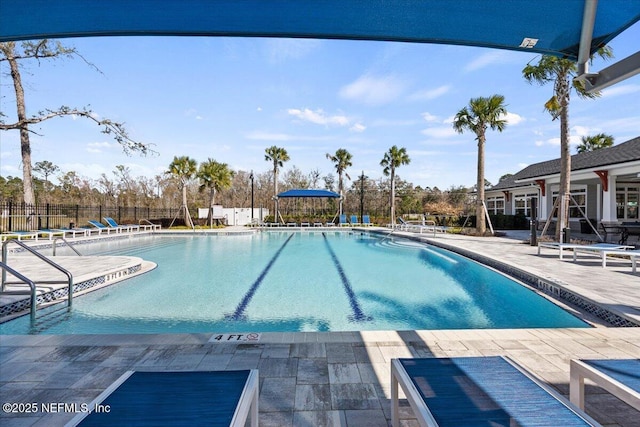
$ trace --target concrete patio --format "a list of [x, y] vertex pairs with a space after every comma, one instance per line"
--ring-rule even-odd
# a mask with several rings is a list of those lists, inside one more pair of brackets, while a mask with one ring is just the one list
[[[574, 358], [640, 358], [640, 327], [615, 328], [603, 326], [605, 321], [588, 313], [582, 313], [598, 327], [583, 329], [536, 329], [293, 333], [263, 333], [257, 343], [232, 343], [209, 342], [213, 334], [2, 336], [0, 348], [0, 400], [4, 403], [89, 403], [126, 370], [205, 370], [260, 369], [260, 426], [390, 426], [390, 359], [397, 357], [425, 357], [506, 355], [568, 397], [569, 359]], [[632, 274], [629, 263], [612, 263], [610, 268], [602, 269], [598, 257], [586, 255], [575, 264], [570, 260], [561, 261], [551, 252], [536, 255], [537, 249], [522, 243], [521, 236], [477, 239], [472, 237], [447, 235], [435, 237], [434, 243], [461, 251], [470, 251], [549, 280], [632, 322], [640, 321], [640, 274]], [[637, 426], [640, 413], [603, 390], [592, 386], [587, 388], [586, 411], [605, 426]], [[3, 426], [62, 425], [74, 417], [75, 413], [0, 413], [0, 422]], [[418, 426], [405, 401], [401, 411], [402, 426]], [[568, 308], [578, 313], [582, 310], [566, 302]]]

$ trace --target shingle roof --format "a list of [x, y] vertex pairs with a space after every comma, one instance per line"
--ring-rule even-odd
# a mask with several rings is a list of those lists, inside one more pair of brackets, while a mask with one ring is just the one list
[[[571, 160], [572, 171], [576, 171], [587, 169], [640, 160], [640, 136], [633, 139], [611, 147], [583, 153], [572, 155]], [[512, 176], [505, 178], [489, 190], [496, 190], [516, 187], [527, 185], [518, 183], [516, 181], [557, 174], [561, 172], [560, 158], [530, 165]]]

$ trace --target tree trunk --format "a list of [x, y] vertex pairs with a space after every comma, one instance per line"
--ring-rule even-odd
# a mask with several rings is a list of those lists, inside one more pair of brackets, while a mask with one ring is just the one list
[[209, 206], [208, 221], [210, 225], [210, 228], [214, 227], [213, 226], [213, 212], [215, 201], [215, 196], [216, 192], [215, 188], [212, 187], [210, 190], [210, 201]]
[[13, 80], [16, 97], [17, 113], [18, 123], [21, 123], [20, 130], [21, 153], [23, 166], [23, 197], [25, 205], [33, 205], [35, 202], [32, 180], [32, 168], [30, 142], [28, 128], [25, 122], [27, 118], [24, 95], [24, 91], [21, 80], [21, 77], [17, 61], [13, 55], [7, 55], [7, 59], [10, 66], [11, 74]]
[[278, 171], [277, 167], [274, 166], [274, 222], [277, 223], [279, 222], [278, 213], [278, 201], [277, 197], [278, 191]]
[[483, 203], [485, 191], [484, 186], [484, 169], [485, 165], [484, 154], [485, 136], [482, 134], [478, 136], [478, 153], [477, 176], [477, 189], [476, 212], [476, 230], [479, 235], [483, 236], [486, 231], [486, 221], [484, 207]]
[[395, 226], [395, 222], [396, 224], [395, 217], [395, 170], [392, 166], [391, 168], [391, 172], [390, 176], [391, 182], [390, 207], [391, 220], [391, 224], [392, 230]]
[[560, 242], [560, 238], [562, 230], [569, 227], [569, 219], [571, 160], [569, 138], [569, 107], [570, 83], [566, 75], [558, 77], [558, 95], [561, 109], [560, 114], [561, 158], [561, 163], [560, 186], [558, 196], [564, 199], [564, 203], [561, 201], [558, 207], [558, 220], [555, 235], [556, 240]]
[[188, 210], [187, 203], [187, 187], [185, 182], [182, 187], [182, 203], [184, 211], [185, 225], [190, 228], [193, 228], [193, 224]]

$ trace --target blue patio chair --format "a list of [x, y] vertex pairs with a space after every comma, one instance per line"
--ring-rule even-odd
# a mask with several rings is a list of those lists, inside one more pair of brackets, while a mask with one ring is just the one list
[[638, 410], [640, 410], [640, 359], [615, 359], [611, 360], [570, 360], [570, 398], [571, 402], [584, 410], [584, 382], [585, 378], [592, 380], [595, 384], [601, 387]]
[[121, 229], [116, 227], [106, 226], [100, 222], [95, 220], [88, 220], [88, 223], [94, 227], [99, 230], [99, 234], [103, 233], [101, 232], [105, 232], [109, 235], [111, 231], [118, 233], [122, 230]]
[[140, 225], [136, 224], [118, 224], [113, 218], [109, 217], [105, 217], [102, 219], [104, 219], [108, 226], [112, 227], [113, 228], [120, 228], [121, 230], [129, 232], [130, 231], [139, 231], [140, 229]]
[[370, 216], [368, 215], [363, 215], [362, 220], [362, 224], [366, 226], [371, 226], [373, 225], [370, 220]]
[[353, 226], [360, 225], [360, 221], [359, 223], [357, 215], [351, 215], [350, 220], [351, 225]]
[[[258, 370], [244, 370], [242, 371], [201, 371], [155, 372], [128, 371], [87, 406], [91, 410], [98, 408], [92, 412], [79, 414], [68, 424], [73, 425], [108, 426], [129, 425], [162, 426], [192, 426], [205, 424], [209, 426], [245, 426], [247, 419], [251, 418], [251, 427], [258, 427], [258, 401], [259, 389]], [[109, 408], [101, 413], [99, 408]]]
[[508, 359], [501, 357], [461, 357], [448, 358], [393, 359], [391, 370], [392, 426], [399, 427], [398, 384], [402, 388], [421, 426], [508, 426], [517, 425], [522, 427], [535, 426], [599, 426], [599, 424], [559, 394]]
[[347, 220], [347, 215], [345, 214], [341, 214], [339, 217], [339, 226], [348, 226], [349, 224]]

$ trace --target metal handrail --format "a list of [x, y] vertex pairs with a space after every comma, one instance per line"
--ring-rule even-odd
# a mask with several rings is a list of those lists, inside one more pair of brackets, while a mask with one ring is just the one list
[[[0, 268], [2, 268], [3, 273], [3, 277], [6, 276], [6, 271], [8, 271], [13, 275], [24, 282], [29, 285], [30, 289], [30, 297], [31, 301], [30, 314], [30, 320], [32, 325], [35, 321], [36, 317], [36, 286], [34, 282], [29, 279], [7, 265], [3, 262], [0, 262]], [[4, 288], [4, 281], [3, 283], [3, 290]]]
[[[13, 243], [17, 244], [51, 266], [65, 274], [68, 279], [68, 307], [72, 308], [73, 290], [73, 277], [71, 273], [56, 263], [52, 261], [32, 248], [20, 241], [15, 239], [5, 241], [2, 245], [2, 263], [7, 266], [7, 259], [8, 251], [7, 246], [9, 243]], [[0, 289], [4, 291], [6, 280], [6, 270], [3, 269]], [[49, 283], [63, 283], [61, 282], [46, 282]]]
[[52, 256], [56, 256], [56, 241], [61, 240], [79, 256], [83, 255], [68, 241], [63, 237], [60, 237], [60, 236], [53, 239], [53, 251]]

